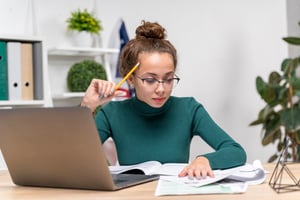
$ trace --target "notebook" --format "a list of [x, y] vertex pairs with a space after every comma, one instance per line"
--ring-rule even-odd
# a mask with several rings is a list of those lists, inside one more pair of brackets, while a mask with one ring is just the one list
[[128, 174], [112, 175], [109, 170], [108, 165], [95, 124], [92, 114], [88, 108], [78, 107], [56, 107], [54, 108], [28, 108], [0, 109], [0, 147], [9, 172], [13, 182], [17, 185], [26, 186], [52, 187], [59, 188], [85, 189], [98, 190], [116, 190], [139, 184], [158, 179], [158, 175], [142, 175]]

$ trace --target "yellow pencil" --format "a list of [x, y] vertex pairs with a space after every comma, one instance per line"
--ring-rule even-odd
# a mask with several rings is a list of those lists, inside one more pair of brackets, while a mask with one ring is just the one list
[[125, 81], [126, 81], [129, 76], [136, 70], [140, 63], [137, 63], [128, 73], [120, 82], [116, 85], [115, 90], [119, 89], [120, 87], [124, 82]]

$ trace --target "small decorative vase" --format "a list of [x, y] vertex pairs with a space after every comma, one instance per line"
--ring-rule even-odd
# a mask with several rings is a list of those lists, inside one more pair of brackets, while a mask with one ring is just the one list
[[81, 47], [92, 47], [93, 43], [93, 38], [91, 34], [85, 31], [82, 31], [78, 32], [74, 32], [74, 42], [76, 46]]

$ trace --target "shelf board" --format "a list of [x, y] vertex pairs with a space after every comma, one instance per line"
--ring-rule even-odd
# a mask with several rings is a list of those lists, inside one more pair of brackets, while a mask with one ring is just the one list
[[63, 97], [68, 98], [79, 97], [83, 97], [85, 93], [83, 92], [67, 92], [63, 94]]
[[[83, 98], [85, 94], [84, 92], [66, 92], [60, 95], [53, 95], [53, 98], [58, 100], [61, 99], [76, 98]], [[111, 100], [113, 101], [119, 101], [124, 100], [129, 98], [127, 97], [116, 97]]]
[[84, 56], [82, 55], [90, 56], [94, 56], [108, 54], [115, 54], [119, 53], [119, 49], [109, 48], [99, 48], [81, 47], [64, 46], [60, 46], [58, 47], [53, 47], [48, 49], [48, 55], [56, 55], [75, 56], [79, 55]]
[[80, 98], [78, 97], [82, 98], [83, 97], [85, 93], [83, 92], [65, 92], [65, 93], [53, 95], [53, 98], [56, 99], [60, 99], [75, 98]]
[[45, 101], [43, 100], [12, 100], [10, 101], [0, 101], [0, 108], [4, 106], [10, 107], [11, 106], [32, 106], [37, 105], [35, 106], [40, 106], [45, 104]]
[[14, 34], [0, 34], [0, 39], [3, 40], [3, 39], [7, 41], [30, 41], [28, 42], [42, 41], [42, 38], [27, 34], [26, 35]]

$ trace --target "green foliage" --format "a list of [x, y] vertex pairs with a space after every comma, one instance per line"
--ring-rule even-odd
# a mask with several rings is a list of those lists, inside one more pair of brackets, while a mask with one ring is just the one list
[[68, 27], [67, 25], [68, 30], [85, 31], [89, 32], [93, 34], [98, 34], [103, 28], [101, 24], [101, 21], [96, 18], [93, 14], [88, 12], [87, 9], [82, 10], [78, 9], [78, 10], [71, 13], [71, 15], [66, 21], [68, 25]]
[[72, 92], [85, 92], [88, 87], [92, 79], [95, 78], [105, 80], [107, 80], [107, 77], [106, 72], [102, 64], [95, 62], [97, 61], [89, 60], [86, 60], [79, 62], [72, 65], [68, 72], [67, 79], [67, 85], [68, 89]]
[[[300, 73], [297, 73], [300, 61], [300, 57], [288, 58], [284, 60], [281, 65], [281, 69], [279, 72], [273, 71], [269, 74], [268, 81], [264, 81], [262, 77], [258, 76], [256, 79], [256, 88], [259, 95], [266, 104], [259, 112], [257, 119], [250, 124], [249, 126], [262, 125], [262, 145], [265, 146], [277, 142], [277, 152], [269, 158], [269, 163], [277, 159], [279, 154], [282, 150], [287, 142], [287, 137], [291, 142], [288, 148], [289, 148], [288, 158], [293, 161], [300, 161], [300, 81]], [[300, 38], [292, 37], [287, 37], [282, 39], [289, 44], [300, 45]]]

